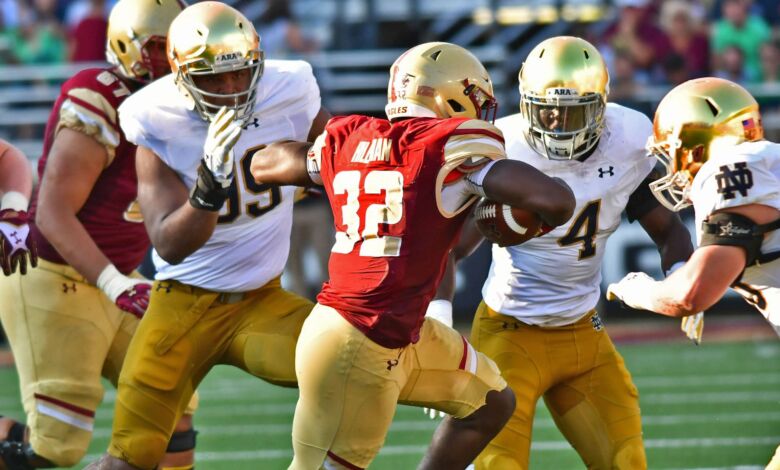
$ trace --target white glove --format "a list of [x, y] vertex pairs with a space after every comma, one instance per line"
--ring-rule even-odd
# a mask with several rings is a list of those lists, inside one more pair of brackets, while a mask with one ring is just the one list
[[233, 176], [234, 158], [233, 147], [240, 137], [242, 130], [241, 123], [235, 119], [236, 111], [222, 107], [213, 118], [209, 126], [206, 140], [204, 144], [204, 162], [213, 175], [215, 180], [224, 188], [230, 186]]
[[633, 272], [628, 274], [617, 283], [610, 284], [607, 290], [606, 297], [608, 301], [618, 300], [622, 301], [627, 306], [638, 309], [647, 309], [646, 305], [637, 300], [645, 298], [644, 293], [647, 292], [646, 288], [657, 281], [643, 272]]
[[681, 329], [686, 335], [690, 339], [698, 346], [701, 342], [702, 336], [703, 334], [704, 320], [703, 316], [705, 312], [700, 312], [693, 315], [687, 316], [682, 319]]
[[133, 314], [140, 318], [145, 312], [148, 307], [151, 285], [148, 280], [132, 278], [124, 275], [112, 264], [108, 264], [100, 274], [96, 283], [97, 287], [103, 291], [110, 300], [122, 310]]

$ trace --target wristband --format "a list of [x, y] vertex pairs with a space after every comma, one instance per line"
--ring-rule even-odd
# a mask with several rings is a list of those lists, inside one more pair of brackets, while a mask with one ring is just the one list
[[195, 184], [190, 193], [189, 202], [195, 208], [215, 212], [219, 211], [228, 197], [229, 189], [229, 184], [226, 188], [217, 182], [212, 172], [206, 166], [202, 160], [198, 168], [198, 177]]
[[116, 267], [112, 264], [108, 264], [101, 272], [96, 283], [97, 287], [103, 291], [112, 302], [116, 302], [116, 300], [120, 295], [140, 282], [139, 280], [130, 278], [120, 273]]
[[4, 210], [9, 209], [18, 212], [28, 211], [27, 210], [29, 203], [28, 199], [22, 193], [15, 191], [9, 191], [4, 194], [0, 203], [0, 210]]

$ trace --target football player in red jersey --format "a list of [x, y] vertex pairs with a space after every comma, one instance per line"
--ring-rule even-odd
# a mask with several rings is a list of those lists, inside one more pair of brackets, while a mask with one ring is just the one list
[[15, 272], [18, 265], [21, 274], [26, 274], [28, 262], [34, 268], [37, 264], [35, 245], [31, 242], [27, 211], [32, 187], [32, 177], [29, 165], [25, 156], [21, 151], [4, 140], [0, 139], [0, 265], [4, 274], [8, 276]]
[[[125, 98], [151, 80], [169, 72], [164, 48], [169, 25], [183, 7], [179, 0], [119, 0], [109, 18], [107, 56], [113, 67], [83, 70], [64, 83], [46, 127], [43, 154], [39, 162], [40, 186], [32, 201], [30, 212], [32, 238], [40, 251], [39, 267], [23, 276], [18, 274], [0, 279], [0, 316], [15, 358], [28, 426], [0, 417], [0, 468], [19, 469], [74, 466], [84, 457], [93, 431], [95, 411], [103, 396], [101, 375], [116, 383], [129, 341], [147, 306], [150, 283], [135, 272], [150, 246], [136, 201], [135, 146], [128, 142], [120, 129], [116, 109]], [[189, 417], [177, 425], [178, 435], [172, 439], [165, 466], [192, 467], [194, 435]]]
[[329, 266], [330, 278], [317, 298], [319, 303], [305, 322], [296, 348], [296, 372], [301, 390], [293, 424], [294, 458], [290, 469], [366, 468], [380, 449], [398, 403], [436, 408], [453, 416], [443, 421], [420, 468], [464, 469], [504, 424], [514, 410], [514, 396], [492, 361], [474, 349], [458, 332], [438, 321], [423, 317], [442, 275], [447, 254], [457, 238], [473, 202], [480, 196], [536, 212], [547, 225], [556, 226], [569, 220], [575, 201], [569, 189], [522, 162], [506, 161], [502, 133], [491, 124], [497, 107], [488, 73], [476, 57], [459, 46], [446, 43], [426, 43], [406, 51], [392, 66], [388, 93], [387, 120], [357, 115], [333, 118], [314, 144], [291, 142], [274, 144], [254, 155], [252, 169], [255, 180], [273, 184], [323, 185], [330, 199], [337, 231]]

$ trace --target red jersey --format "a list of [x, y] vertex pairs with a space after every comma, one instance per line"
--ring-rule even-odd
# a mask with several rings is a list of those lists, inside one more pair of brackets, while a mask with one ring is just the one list
[[454, 209], [442, 201], [443, 188], [491, 159], [504, 158], [503, 137], [498, 129], [485, 121], [462, 119], [413, 118], [395, 122], [362, 116], [332, 118], [308, 155], [319, 171], [332, 208], [337, 233], [329, 264], [329, 277], [317, 299], [319, 303], [332, 307], [376, 343], [389, 348], [403, 347], [418, 340], [427, 305], [433, 297], [444, 270], [446, 258], [466, 219], [466, 209], [477, 197], [469, 193]]
[[[97, 180], [89, 196], [77, 216], [99, 248], [121, 272], [127, 274], [138, 267], [150, 245], [137, 202], [137, 180], [135, 168], [135, 146], [127, 141], [119, 126], [117, 109], [124, 99], [131, 94], [133, 84], [125, 81], [110, 69], [88, 69], [80, 72], [64, 83], [46, 126], [43, 153], [37, 166], [40, 181], [46, 170], [47, 158], [57, 132], [61, 128], [66, 127], [90, 136], [105, 146], [109, 156], [108, 164]], [[38, 248], [40, 257], [55, 263], [66, 264], [55, 248], [49, 243], [34, 224], [30, 225]], [[36, 190], [31, 202], [30, 211], [32, 221], [36, 215], [38, 194]]]

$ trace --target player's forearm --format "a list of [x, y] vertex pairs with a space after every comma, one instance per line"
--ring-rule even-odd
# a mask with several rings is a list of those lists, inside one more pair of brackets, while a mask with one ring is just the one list
[[621, 299], [624, 303], [632, 308], [649, 311], [672, 317], [681, 317], [691, 315], [701, 311], [693, 302], [690, 286], [682, 284], [680, 279], [674, 279], [670, 281], [668, 277], [665, 281], [655, 281], [651, 279], [636, 283], [621, 293]]
[[271, 144], [259, 150], [253, 154], [251, 165], [251, 173], [256, 182], [260, 184], [269, 184], [303, 186], [310, 186], [314, 184], [307, 169], [306, 158], [311, 143], [303, 142], [286, 141]]
[[31, 196], [32, 184], [32, 176], [30, 166], [23, 154], [14, 148], [10, 146], [0, 157], [0, 194], [11, 192], [17, 192], [29, 200]]
[[562, 224], [571, 219], [576, 203], [572, 190], [564, 183], [552, 179], [531, 166], [519, 161], [501, 160], [494, 165], [484, 178], [483, 185], [485, 194], [489, 199], [516, 207], [532, 211], [538, 214], [545, 223], [554, 227]]
[[36, 224], [41, 232], [66, 262], [83, 276], [90, 284], [95, 284], [100, 274], [110, 261], [103, 253], [74, 214], [63, 211], [60, 207], [55, 208], [48, 204], [40, 204], [37, 209]]
[[218, 219], [218, 212], [196, 209], [187, 202], [157, 222], [147, 222], [147, 230], [158, 254], [167, 262], [171, 264], [178, 264], [205, 244], [212, 235]]

